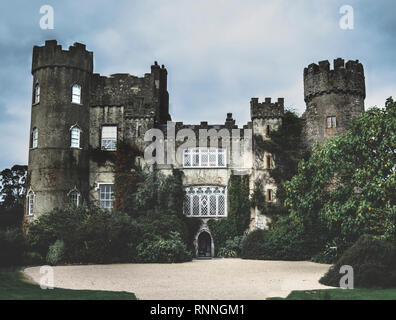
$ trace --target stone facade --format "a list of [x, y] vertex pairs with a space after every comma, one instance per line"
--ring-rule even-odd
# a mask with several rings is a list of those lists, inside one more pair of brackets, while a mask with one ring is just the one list
[[[109, 161], [101, 163], [92, 158], [92, 150], [103, 150], [103, 127], [115, 128], [117, 139], [136, 144], [143, 152], [147, 145], [143, 137], [148, 129], [159, 129], [164, 135], [164, 145], [173, 144], [177, 147], [182, 144], [169, 135], [170, 125], [176, 135], [184, 129], [194, 130], [198, 137], [201, 130], [224, 131], [229, 133], [230, 141], [219, 140], [219, 148], [225, 149], [226, 165], [210, 167], [186, 167], [182, 161], [156, 166], [164, 174], [171, 174], [173, 167], [183, 171], [183, 184], [187, 187], [209, 187], [215, 190], [225, 190], [231, 174], [249, 174], [251, 191], [257, 178], [262, 181], [264, 192], [276, 193], [276, 186], [268, 171], [277, 163], [270, 154], [260, 153], [255, 148], [253, 136], [258, 135], [267, 140], [269, 131], [274, 130], [281, 124], [284, 111], [284, 99], [280, 98], [274, 103], [267, 97], [263, 103], [256, 98], [251, 98], [251, 121], [239, 129], [229, 112], [223, 124], [209, 124], [205, 122], [195, 125], [170, 122], [169, 99], [167, 88], [167, 69], [155, 62], [150, 72], [141, 77], [124, 74], [116, 74], [106, 77], [93, 73], [93, 53], [86, 50], [85, 45], [76, 43], [66, 51], [53, 40], [40, 47], [34, 46], [32, 64], [33, 90], [30, 145], [27, 184], [28, 195], [26, 203], [26, 219], [31, 220], [70, 200], [70, 193], [78, 194], [79, 201], [101, 204], [101, 185], [110, 185], [114, 183], [113, 167]], [[345, 131], [349, 120], [355, 117], [364, 110], [364, 100], [365, 96], [363, 66], [356, 61], [348, 61], [345, 66], [343, 59], [336, 59], [334, 70], [330, 70], [328, 62], [313, 64], [304, 70], [304, 92], [307, 109], [304, 115], [307, 124], [305, 130], [307, 145], [311, 146], [314, 141], [322, 142], [328, 137]], [[251, 217], [251, 229], [267, 227], [268, 219], [252, 208]], [[198, 247], [200, 233], [211, 236], [205, 219], [194, 241]], [[327, 116], [336, 116], [336, 128], [326, 128]], [[197, 140], [195, 147], [209, 147], [208, 138]], [[77, 145], [73, 145], [73, 128], [78, 128], [79, 140]], [[233, 130], [240, 129], [240, 139], [232, 138]], [[240, 147], [238, 162], [233, 152], [234, 146]], [[202, 203], [207, 211], [212, 210], [210, 204]], [[74, 86], [80, 87], [75, 99]], [[220, 201], [213, 204], [219, 211]], [[214, 247], [212, 242], [209, 250], [213, 254]], [[244, 152], [246, 147], [251, 147], [251, 152]], [[227, 215], [225, 202], [225, 213], [223, 219]]]
[[[304, 69], [304, 98], [307, 106], [306, 111], [303, 115], [306, 121], [305, 130], [305, 135], [308, 149], [317, 141], [321, 143], [328, 138], [343, 133], [347, 130], [349, 122], [364, 111], [365, 87], [365, 80], [363, 66], [359, 61], [349, 61], [345, 64], [343, 59], [339, 58], [334, 61], [334, 69], [330, 70], [330, 63], [327, 61], [322, 61], [318, 64], [312, 64]], [[328, 121], [331, 122], [331, 117], [335, 117], [336, 121], [335, 125], [328, 125]]]

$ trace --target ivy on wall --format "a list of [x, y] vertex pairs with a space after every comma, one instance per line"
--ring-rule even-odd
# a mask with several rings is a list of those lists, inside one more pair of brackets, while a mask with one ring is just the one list
[[255, 185], [252, 197], [252, 207], [257, 207], [262, 214], [275, 218], [281, 215], [288, 215], [288, 210], [283, 204], [286, 197], [286, 192], [284, 186], [285, 182], [290, 180], [298, 171], [298, 164], [302, 159], [306, 159], [310, 156], [305, 147], [303, 139], [303, 134], [304, 120], [297, 115], [294, 111], [288, 110], [284, 113], [281, 126], [276, 130], [270, 132], [269, 136], [270, 140], [264, 140], [262, 136], [254, 135], [254, 142], [257, 154], [263, 155], [265, 150], [273, 155], [276, 164], [274, 168], [268, 171], [277, 186], [277, 191], [276, 193], [277, 203], [266, 203], [266, 196], [263, 191], [263, 181], [259, 180], [255, 181]]
[[237, 236], [242, 236], [249, 226], [250, 222], [250, 210], [251, 206], [249, 196], [249, 176], [232, 175], [229, 180], [228, 187], [228, 214], [227, 218], [215, 220], [210, 220], [208, 223], [214, 242], [216, 251], [224, 247], [227, 240], [233, 239]]
[[114, 170], [115, 176], [114, 190], [115, 200], [114, 206], [115, 210], [126, 213], [131, 216], [137, 216], [135, 201], [135, 194], [138, 188], [138, 184], [142, 179], [141, 168], [136, 165], [136, 157], [142, 153], [135, 147], [120, 140], [117, 144], [117, 150], [115, 154], [115, 166]]

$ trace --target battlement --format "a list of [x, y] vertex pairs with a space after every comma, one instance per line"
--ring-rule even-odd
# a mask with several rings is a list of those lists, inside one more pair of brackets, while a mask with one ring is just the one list
[[80, 43], [74, 43], [74, 45], [69, 47], [69, 50], [63, 50], [61, 45], [58, 45], [56, 40], [47, 40], [44, 46], [34, 46], [33, 50], [32, 69], [32, 73], [39, 69], [47, 67], [66, 67], [79, 69], [83, 71], [93, 73], [93, 52], [87, 51], [85, 45]]
[[271, 102], [271, 98], [270, 97], [266, 97], [264, 102], [260, 103], [258, 98], [252, 98], [250, 103], [251, 107], [251, 118], [252, 120], [256, 118], [278, 118], [283, 116], [284, 112], [284, 98], [278, 98], [277, 102]]
[[329, 61], [321, 61], [317, 64], [313, 63], [304, 69], [304, 98], [307, 103], [317, 96], [329, 93], [342, 93], [362, 96], [365, 97], [365, 81], [363, 65], [357, 60], [355, 61], [351, 60], [346, 63], [342, 58], [334, 59], [334, 66], [331, 70]]

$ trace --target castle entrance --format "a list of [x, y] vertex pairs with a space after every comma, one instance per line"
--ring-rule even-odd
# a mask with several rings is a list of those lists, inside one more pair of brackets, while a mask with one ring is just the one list
[[204, 231], [205, 232], [201, 232], [198, 238], [198, 257], [211, 257], [211, 253], [212, 241], [210, 234], [208, 232]]

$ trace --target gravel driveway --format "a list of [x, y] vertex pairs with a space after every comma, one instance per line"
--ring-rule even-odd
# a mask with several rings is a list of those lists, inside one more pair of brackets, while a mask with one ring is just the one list
[[[307, 262], [265, 261], [234, 259], [214, 259], [212, 260], [195, 260], [191, 262], [179, 264], [125, 264], [60, 266], [54, 267], [54, 279], [55, 287], [74, 289], [86, 289], [134, 292], [139, 299], [169, 299], [173, 300], [194, 299], [212, 300], [225, 299], [264, 299], [268, 297], [285, 297], [293, 290], [299, 290], [322, 289], [327, 287], [318, 283], [319, 278], [329, 269], [330, 265]], [[36, 282], [40, 282], [40, 267], [30, 267], [23, 271]]]

